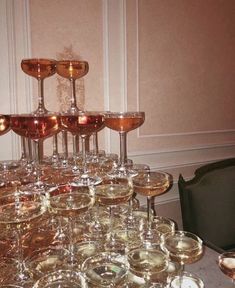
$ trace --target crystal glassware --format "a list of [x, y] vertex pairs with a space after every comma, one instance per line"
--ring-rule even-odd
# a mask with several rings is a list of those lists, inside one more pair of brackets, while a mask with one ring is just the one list
[[26, 188], [34, 189], [36, 191], [40, 191], [44, 192], [45, 186], [42, 180], [41, 181], [41, 176], [42, 172], [40, 166], [41, 168], [42, 160], [43, 156], [40, 148], [43, 140], [59, 132], [61, 127], [60, 126], [60, 118], [58, 114], [54, 113], [48, 113], [44, 114], [17, 114], [11, 115], [11, 125], [12, 129], [17, 135], [25, 137], [33, 140], [36, 145], [36, 157], [35, 161], [36, 171], [36, 179], [35, 183]]
[[55, 74], [56, 72], [56, 60], [52, 59], [34, 58], [30, 59], [23, 59], [21, 62], [21, 67], [24, 72], [24, 73], [37, 79], [38, 81], [38, 106], [35, 112], [35, 113], [40, 114], [44, 114], [48, 112], [49, 111], [45, 108], [44, 99], [44, 79], [49, 77]]
[[120, 162], [118, 166], [110, 173], [110, 176], [115, 176], [119, 177], [122, 176], [132, 176], [137, 175], [137, 172], [132, 170], [125, 165], [128, 163], [127, 158], [127, 133], [139, 127], [144, 123], [145, 119], [145, 113], [143, 112], [108, 112], [106, 113], [105, 114], [105, 126], [109, 128], [118, 132], [119, 133], [120, 141]]
[[116, 183], [104, 184], [98, 185], [94, 187], [94, 191], [96, 200], [99, 205], [105, 206], [109, 206], [109, 217], [110, 223], [109, 232], [107, 236], [107, 240], [105, 244], [105, 248], [109, 251], [122, 251], [125, 244], [125, 242], [115, 237], [115, 232], [113, 228], [114, 226], [114, 208], [119, 205], [128, 202], [133, 192], [131, 182], [129, 179], [125, 179], [121, 178], [120, 179], [116, 178]]
[[[71, 92], [70, 101], [70, 105], [67, 111], [67, 113], [69, 113], [73, 114], [83, 110], [81, 108], [77, 106], [76, 91], [76, 86], [75, 84], [77, 79], [81, 78], [87, 74], [89, 70], [89, 65], [87, 61], [81, 61], [77, 60], [73, 59], [75, 60], [63, 60], [57, 61], [57, 69], [56, 67], [57, 74], [64, 78], [68, 79], [70, 82], [70, 94]], [[78, 152], [79, 142], [79, 135], [75, 134], [72, 133], [73, 145], [73, 156], [75, 164], [73, 168], [72, 167], [73, 172], [77, 172], [78, 168], [76, 164], [76, 160]], [[62, 131], [62, 136], [64, 155], [66, 154], [67, 140], [67, 131]], [[64, 156], [62, 168], [63, 167], [68, 165], [67, 161], [68, 162]]]
[[166, 287], [173, 288], [193, 288], [191, 287], [200, 288], [204, 288], [204, 284], [202, 280], [196, 275], [195, 274], [184, 271], [183, 271], [181, 275], [179, 275], [175, 276], [170, 279], [170, 284]]
[[140, 277], [144, 277], [145, 283], [144, 287], [150, 287], [151, 283], [151, 277], [153, 277], [157, 278], [156, 275], [158, 276], [159, 280], [158, 282], [165, 281], [165, 277], [162, 277], [162, 273], [167, 270], [168, 264], [168, 258], [166, 254], [162, 251], [158, 249], [147, 249], [143, 247], [135, 249], [134, 249], [128, 252], [127, 256], [128, 262], [130, 266], [130, 272]]
[[[144, 174], [142, 174], [133, 178], [133, 188], [136, 193], [147, 197], [147, 229], [144, 234], [144, 240], [152, 242], [156, 241], [153, 239], [155, 238], [154, 234], [159, 234], [154, 232], [156, 231], [152, 228], [151, 206], [153, 197], [156, 196], [160, 195], [166, 192], [170, 185], [170, 177], [168, 173], [157, 171], [151, 171]], [[159, 235], [157, 235], [157, 238], [159, 238]]]
[[89, 69], [89, 65], [87, 61], [71, 60], [59, 60], [61, 61], [57, 61], [57, 66], [56, 68], [57, 74], [64, 78], [68, 79], [70, 81], [71, 89], [71, 95], [70, 106], [67, 112], [70, 113], [75, 113], [82, 110], [77, 105], [76, 96], [75, 81], [80, 78], [84, 76], [88, 73]]
[[126, 263], [125, 258], [121, 255], [117, 253], [104, 252], [98, 253], [88, 258], [83, 262], [82, 266], [82, 270], [88, 283], [88, 287], [100, 287], [104, 288], [119, 287], [118, 285], [123, 284], [126, 278], [128, 271], [128, 263]]
[[50, 209], [51, 213], [55, 214], [55, 215], [64, 217], [68, 219], [69, 235], [69, 244], [68, 251], [69, 249], [68, 266], [72, 267], [76, 265], [76, 259], [74, 247], [74, 222], [75, 218], [81, 214], [89, 210], [94, 204], [94, 197], [90, 193], [72, 192], [68, 192], [70, 193], [65, 193], [50, 197]]
[[219, 267], [223, 273], [232, 279], [232, 282], [235, 287], [235, 252], [233, 251], [229, 251], [227, 252], [221, 253], [218, 258], [218, 263]]
[[0, 197], [0, 223], [1, 229], [9, 229], [15, 232], [16, 236], [17, 254], [16, 264], [17, 270], [16, 272], [12, 274], [12, 281], [18, 282], [22, 282], [28, 280], [30, 276], [29, 272], [25, 264], [25, 260], [23, 255], [22, 234], [25, 225], [28, 225], [39, 219], [45, 213], [46, 209], [44, 198], [40, 195], [32, 194], [27, 195], [25, 194], [14, 193], [9, 195]]
[[26, 264], [28, 269], [30, 272], [32, 280], [35, 281], [39, 280], [42, 277], [57, 270], [62, 270], [67, 267], [66, 266], [66, 260], [68, 256], [69, 251], [65, 249], [60, 246], [48, 246], [50, 247], [41, 248], [36, 250], [32, 253], [30, 255], [26, 260]]
[[69, 270], [58, 270], [44, 276], [37, 281], [36, 282], [33, 286], [32, 288], [53, 288], [57, 287], [72, 288], [87, 288], [87, 286], [83, 277], [80, 273], [75, 271]]
[[[190, 232], [186, 231], [181, 231], [177, 230], [172, 232], [165, 233], [162, 237], [162, 241], [161, 246], [164, 251], [168, 254], [171, 260], [180, 264], [181, 268], [179, 272], [179, 280], [174, 283], [178, 283], [178, 286], [171, 286], [174, 287], [182, 287], [181, 284], [184, 280], [183, 276], [184, 268], [185, 264], [189, 264], [194, 263], [199, 260], [202, 256], [203, 252], [203, 244], [201, 239], [196, 235]], [[197, 287], [195, 282], [193, 287], [197, 288], [201, 288], [200, 283]]]
[[91, 134], [104, 128], [104, 116], [102, 113], [93, 111], [83, 111], [85, 112], [80, 112], [72, 114], [70, 113], [65, 113], [61, 115], [61, 120], [63, 128], [72, 133], [81, 137], [82, 145], [82, 168], [81, 175], [74, 178], [73, 185], [78, 186], [86, 186], [95, 185], [101, 182], [101, 178], [94, 175], [90, 175], [87, 166], [86, 140]]

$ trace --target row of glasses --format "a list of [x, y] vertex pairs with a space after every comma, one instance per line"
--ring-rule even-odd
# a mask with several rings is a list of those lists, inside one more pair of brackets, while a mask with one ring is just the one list
[[[30, 120], [24, 115], [13, 115], [12, 127], [13, 131], [22, 136], [27, 137], [33, 140], [38, 144], [43, 139], [50, 136], [55, 135], [62, 129], [69, 130], [71, 127], [76, 126], [75, 136], [80, 135], [85, 139], [93, 133], [99, 131], [105, 126], [120, 133], [120, 161], [115, 168], [108, 174], [113, 178], [118, 177], [122, 179], [126, 178], [136, 181], [133, 177], [138, 174], [135, 170], [131, 169], [128, 162], [127, 153], [126, 137], [128, 132], [141, 126], [144, 121], [144, 112], [109, 112], [104, 115], [98, 113], [91, 115], [87, 112], [80, 112], [73, 109], [68, 114], [57, 116], [53, 113], [49, 113], [45, 108], [43, 90], [43, 85], [41, 80], [54, 74], [54, 73], [46, 71], [44, 75], [42, 67], [38, 67], [39, 83], [39, 106], [32, 117], [36, 118], [39, 114], [42, 118]], [[133, 192], [132, 188], [126, 188], [122, 181], [118, 183], [101, 184], [95, 187], [95, 196], [100, 205], [109, 206], [111, 223], [104, 247], [109, 251], [104, 255], [100, 255], [101, 259], [105, 259], [100, 266], [100, 259], [96, 265], [91, 257], [89, 265], [82, 265], [82, 269], [89, 281], [95, 285], [98, 275], [102, 283], [103, 287], [115, 287], [126, 273], [129, 269], [127, 264], [124, 268], [117, 265], [113, 265], [113, 259], [122, 258], [123, 255], [119, 254], [112, 257], [113, 250], [115, 250], [117, 241], [113, 232], [113, 210], [117, 203], [123, 203], [127, 201], [131, 198]], [[53, 215], [66, 216], [69, 225], [69, 242], [68, 251], [70, 267], [75, 265], [73, 232], [74, 230], [72, 215], [80, 214], [80, 209], [76, 205], [81, 202], [77, 200], [77, 196], [71, 192], [67, 195], [51, 197], [50, 208]], [[150, 203], [151, 197], [165, 193], [169, 187], [169, 178], [165, 177], [158, 179], [158, 183], [154, 184], [150, 180], [150, 176], [151, 172], [149, 171], [146, 178], [145, 174], [141, 177], [145, 191], [143, 194], [149, 196], [148, 203]], [[152, 257], [149, 248], [145, 245], [139, 254], [134, 254], [140, 256], [138, 261], [142, 261], [141, 257], [148, 254], [147, 258], [144, 256], [144, 264], [147, 259], [150, 263], [144, 274], [147, 288], [150, 284], [150, 275], [165, 270], [165, 268], [155, 268], [162, 261], [151, 262]], [[93, 186], [100, 183], [102, 179], [97, 182], [91, 182], [87, 172], [85, 146], [84, 141], [83, 145], [84, 149], [82, 154], [83, 158], [82, 183], [79, 178], [71, 183], [80, 186]], [[68, 79], [72, 80], [72, 91], [76, 85], [72, 75], [73, 68], [72, 65], [67, 65], [65, 71], [71, 70]], [[57, 123], [55, 127], [51, 126], [51, 120], [46, 121], [45, 115], [52, 116], [51, 114], [56, 117]], [[150, 234], [152, 227], [150, 223], [150, 205], [148, 205], [148, 222], [146, 236]], [[137, 193], [141, 193], [139, 189], [140, 185], [136, 182], [133, 186]], [[71, 108], [75, 108], [76, 102], [71, 100]], [[29, 133], [26, 128], [28, 124], [32, 126]], [[45, 281], [43, 286], [37, 286], [41, 282], [37, 282], [36, 287], [45, 287]], [[40, 178], [38, 177], [39, 186], [45, 183], [40, 183]], [[62, 270], [65, 271], [64, 275], [68, 275], [68, 270]], [[71, 123], [71, 115], [75, 117]], [[37, 153], [39, 161], [41, 154]], [[132, 247], [128, 253], [134, 251]], [[72, 93], [71, 99], [76, 96]], [[94, 115], [96, 119], [91, 119]], [[152, 264], [154, 269], [150, 268]], [[130, 266], [131, 260], [128, 261]], [[54, 275], [51, 279], [55, 279]], [[155, 248], [152, 252], [155, 253]], [[145, 180], [147, 178], [147, 185]], [[24, 119], [18, 116], [26, 118]], [[55, 199], [55, 205], [53, 204]]]
[[[57, 61], [53, 59], [35, 58], [30, 59], [23, 59], [21, 62], [21, 67], [24, 72], [28, 75], [33, 77], [37, 79], [38, 83], [38, 107], [34, 113], [42, 115], [49, 113], [45, 106], [44, 95], [44, 79], [50, 77], [56, 73], [70, 81], [71, 91], [70, 106], [68, 110], [69, 113], [74, 113], [82, 110], [77, 107], [76, 96], [75, 81], [88, 73], [89, 66], [87, 61], [69, 60], [65, 60]], [[67, 157], [68, 151], [67, 136], [67, 132], [62, 130], [62, 142], [63, 154], [62, 167], [67, 166]], [[60, 159], [58, 151], [58, 145], [57, 134], [53, 136], [53, 151], [52, 160], [55, 165], [60, 166]], [[74, 148], [76, 153], [78, 145], [78, 138], [76, 135], [73, 140], [74, 142]]]
[[21, 67], [24, 73], [37, 79], [38, 83], [38, 106], [34, 113], [41, 114], [45, 114], [49, 112], [45, 107], [44, 94], [44, 80], [49, 77], [56, 73], [62, 77], [67, 79], [70, 81], [71, 89], [70, 108], [69, 106], [68, 112], [75, 113], [82, 110], [77, 106], [76, 97], [75, 81], [80, 78], [86, 75], [89, 70], [89, 66], [87, 61], [69, 60], [65, 60], [57, 61], [53, 59], [35, 58], [31, 59], [23, 59], [21, 62]]
[[[149, 181], [149, 175], [152, 173], [148, 172], [150, 173], [147, 173], [148, 178], [147, 179], [149, 183], [146, 184], [148, 184], [147, 187], [145, 187], [146, 185], [145, 181], [143, 186], [149, 191], [150, 191], [152, 187], [153, 185], [153, 190], [160, 189], [160, 194], [166, 191], [166, 190], [169, 186], [169, 181], [167, 181], [168, 184], [166, 185], [162, 182], [158, 183], [158, 186], [154, 187], [153, 183]], [[17, 129], [14, 127], [21, 127], [21, 125], [18, 125], [23, 123], [23, 127], [27, 126], [28, 122], [26, 121], [25, 123], [25, 115], [22, 115], [24, 120], [23, 122], [20, 120], [18, 124], [13, 125], [11, 126], [15, 128], [14, 129], [12, 128], [17, 134]], [[44, 127], [42, 128], [46, 129], [42, 131], [47, 134], [43, 134], [45, 137], [49, 135], [47, 131], [49, 131]], [[41, 135], [40, 130], [36, 130], [36, 135]], [[135, 183], [134, 186], [136, 188], [140, 187], [133, 181]], [[41, 136], [36, 136], [35, 139], [40, 139]], [[30, 116], [29, 119], [26, 118], [26, 120], [30, 120], [30, 121], [32, 120]], [[143, 174], [141, 177], [142, 181], [144, 179]], [[13, 120], [19, 120], [18, 118], [16, 119], [15, 119], [13, 115]], [[35, 138], [32, 136], [28, 136], [31, 137], [32, 137], [33, 140]], [[38, 121], [36, 121], [36, 124], [38, 124]], [[23, 130], [24, 131], [26, 128], [23, 129]], [[21, 129], [18, 130], [21, 131]], [[159, 172], [158, 175], [159, 177]], [[141, 255], [143, 254], [142, 252]], [[140, 189], [139, 191], [141, 191]], [[58, 123], [57, 124], [58, 126]], [[40, 125], [39, 126], [40, 128]], [[53, 132], [53, 129], [52, 130]], [[111, 190], [112, 192], [112, 189]], [[137, 190], [138, 192], [138, 189]], [[154, 194], [155, 196], [155, 193]], [[149, 220], [149, 217], [148, 218]], [[148, 226], [149, 228], [149, 225]]]
[[[63, 113], [61, 116], [61, 123], [63, 128], [70, 132], [74, 135], [78, 135], [81, 137], [82, 145], [82, 170], [78, 176], [74, 178], [73, 184], [77, 186], [86, 186], [95, 185], [101, 182], [102, 180], [101, 178], [94, 176], [90, 176], [88, 172], [87, 163], [86, 141], [91, 134], [104, 128], [104, 115], [99, 112], [83, 111], [85, 112], [79, 112], [71, 114], [72, 113]], [[77, 171], [79, 168], [74, 169]]]
[[[104, 245], [99, 243], [99, 247], [103, 246], [104, 248], [101, 254], [97, 252], [101, 250], [96, 250], [89, 258], [89, 265], [86, 261], [87, 266], [81, 264], [81, 269], [84, 274], [87, 281], [93, 283], [93, 287], [97, 287], [94, 283], [98, 278], [104, 285], [100, 287], [115, 287], [116, 283], [120, 283], [121, 279], [125, 280], [116, 272], [120, 271], [120, 275], [127, 274], [131, 271], [135, 278], [140, 276], [142, 277], [146, 287], [152, 287], [150, 285], [153, 280], [160, 285], [159, 283], [163, 283], [166, 279], [166, 274], [168, 274], [160, 263], [162, 258], [169, 254], [172, 259], [174, 259], [174, 253], [171, 254], [165, 250], [166, 255], [162, 254], [166, 246], [162, 244], [162, 251], [157, 249], [153, 244], [150, 248], [143, 245], [141, 245], [141, 241], [130, 249], [123, 251], [122, 247], [117, 251], [113, 250], [115, 241], [110, 244], [110, 238], [114, 225], [112, 225], [105, 240]], [[118, 183], [98, 185], [91, 190], [91, 195], [86, 198], [88, 202], [79, 201], [75, 201], [75, 196], [82, 197], [84, 193], [75, 193], [71, 191], [57, 195], [51, 196], [50, 209], [53, 215], [65, 216], [65, 218], [69, 219], [68, 227], [71, 234], [69, 238], [74, 240], [71, 231], [75, 231], [76, 228], [71, 228], [73, 219], [67, 217], [77, 218], [77, 214], [80, 214], [81, 209], [87, 210], [87, 206], [86, 203], [91, 203], [89, 199], [94, 196], [97, 202], [106, 206], [114, 208], [113, 204], [119, 203], [118, 206], [127, 201], [133, 191], [131, 188], [127, 188], [127, 183], [122, 181]], [[77, 243], [73, 240], [68, 246], [68, 253], [63, 252], [64, 257], [57, 258], [63, 262], [62, 268], [67, 270], [68, 268], [73, 270], [73, 266], [77, 271], [75, 255], [78, 257], [81, 255], [81, 245], [77, 250]], [[187, 239], [180, 240], [179, 251], [175, 254], [184, 254], [188, 253], [188, 258], [192, 256], [194, 252], [190, 252], [190, 246]], [[51, 258], [44, 258], [43, 262], [37, 264], [38, 267], [46, 267], [47, 263], [55, 264], [55, 258], [49, 257]], [[118, 263], [111, 262], [119, 259], [121, 260], [122, 264], [127, 261], [125, 264], [118, 268]], [[197, 260], [200, 254], [198, 251], [198, 256], [193, 258], [189, 261], [184, 263], [191, 263]], [[52, 279], [50, 274], [45, 276], [48, 279]], [[114, 193], [109, 193], [115, 191], [119, 193], [119, 197]], [[55, 273], [53, 279], [61, 280], [61, 278], [56, 278]], [[126, 252], [129, 257], [129, 261], [126, 260]], [[134, 265], [131, 261], [132, 255], [134, 258]], [[75, 251], [79, 251], [78, 254], [71, 254]], [[83, 247], [85, 249], [84, 243], [80, 243]], [[119, 192], [118, 190], [119, 184], [121, 188]], [[138, 265], [143, 268], [138, 269]], [[43, 286], [34, 286], [38, 288]], [[90, 251], [85, 254], [89, 255]], [[46, 281], [44, 277], [42, 281]], [[204, 287], [202, 286], [194, 286], [197, 287]], [[60, 273], [56, 275], [59, 277]], [[136, 281], [132, 279], [131, 282]], [[181, 287], [175, 285], [174, 287]]]
[[54, 113], [49, 113], [45, 114], [17, 114], [11, 115], [11, 129], [18, 135], [32, 140], [35, 144], [36, 151], [35, 155], [36, 157], [35, 161], [35, 165], [36, 181], [32, 184], [27, 185], [24, 190], [29, 190], [37, 192], [45, 192], [46, 187], [42, 179], [42, 172], [41, 168], [43, 157], [40, 148], [43, 142], [43, 140], [56, 134], [60, 131], [60, 119], [58, 114]]

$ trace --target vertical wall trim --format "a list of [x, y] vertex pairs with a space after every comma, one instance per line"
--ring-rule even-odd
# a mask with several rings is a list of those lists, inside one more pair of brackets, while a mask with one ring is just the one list
[[[110, 71], [109, 70], [109, 36], [108, 15], [108, 9], [109, 1], [107, 0], [103, 0], [103, 51], [103, 59], [104, 79], [104, 110], [109, 112], [110, 108], [110, 103], [109, 99], [110, 95], [110, 91], [109, 86], [110, 86], [109, 75]], [[111, 138], [110, 134], [110, 129], [105, 129], [105, 147], [106, 151], [110, 152]]]
[[[30, 25], [29, 16], [29, 0], [23, 0], [19, 1], [11, 0], [1, 0], [1, 9], [0, 14], [2, 21], [0, 28], [3, 39], [1, 57], [2, 61], [0, 70], [5, 82], [2, 86], [2, 92], [0, 96], [0, 100], [4, 103], [3, 110], [4, 113], [23, 113], [31, 111], [32, 101], [32, 88], [30, 83], [32, 80], [21, 71], [20, 65], [21, 59], [30, 56], [30, 34], [29, 29]], [[0, 159], [18, 159], [20, 156], [20, 138], [14, 132], [10, 131], [0, 139], [2, 145], [7, 147], [6, 151], [0, 152]], [[5, 99], [7, 96], [9, 100], [5, 103]]]
[[[103, 39], [104, 59], [104, 88], [105, 98], [104, 103], [105, 109], [112, 111], [128, 111], [127, 82], [127, 69], [126, 24], [126, 0], [103, 0]], [[118, 133], [111, 131], [107, 131], [105, 135], [105, 149], [108, 151], [119, 152], [119, 144]]]
[[122, 62], [121, 79], [122, 83], [121, 88], [122, 86], [123, 104], [122, 102], [123, 109], [124, 111], [128, 111], [128, 106], [127, 87], [127, 38], [126, 40], [127, 34], [127, 29], [126, 24], [127, 26], [126, 19], [126, 0], [122, 0], [121, 2], [122, 2], [120, 13], [121, 33], [121, 52]]

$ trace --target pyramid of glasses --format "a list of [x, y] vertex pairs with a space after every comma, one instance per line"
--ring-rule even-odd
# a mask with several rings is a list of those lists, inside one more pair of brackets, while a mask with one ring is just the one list
[[[21, 137], [22, 149], [22, 156], [20, 160], [2, 162], [0, 169], [0, 227], [1, 231], [0, 252], [0, 263], [1, 267], [0, 284], [5, 287], [180, 287], [179, 283], [196, 287], [204, 287], [202, 280], [196, 276], [184, 271], [184, 265], [196, 262], [202, 256], [203, 248], [201, 239], [192, 233], [177, 230], [174, 222], [170, 219], [155, 215], [151, 206], [153, 197], [166, 193], [172, 184], [172, 176], [164, 172], [151, 171], [147, 164], [134, 164], [127, 156], [127, 133], [138, 128], [145, 122], [145, 112], [84, 111], [77, 106], [75, 81], [88, 73], [89, 67], [88, 62], [75, 60], [56, 61], [52, 59], [39, 59], [22, 59], [21, 67], [25, 73], [37, 79], [38, 83], [38, 108], [31, 113], [0, 116], [0, 136], [11, 130]], [[71, 92], [70, 102], [66, 112], [52, 112], [47, 110], [44, 103], [44, 80], [56, 73], [70, 82]], [[103, 129], [111, 129], [120, 134], [120, 155], [99, 150], [98, 143], [98, 133]], [[43, 140], [53, 136], [53, 155], [45, 156], [43, 152]], [[136, 193], [147, 197], [147, 209], [143, 209], [135, 197]], [[67, 136], [73, 139], [73, 153], [68, 152]], [[58, 141], [57, 136], [60, 132], [62, 136], [62, 153], [58, 153]]]

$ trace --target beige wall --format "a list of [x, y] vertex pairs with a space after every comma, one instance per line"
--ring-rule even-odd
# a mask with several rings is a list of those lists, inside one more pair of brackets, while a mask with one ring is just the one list
[[[30, 15], [31, 39], [32, 57], [46, 57], [58, 59], [69, 58], [77, 58], [89, 61], [89, 73], [84, 77], [85, 95], [85, 99], [79, 99], [79, 104], [85, 109], [96, 109], [100, 110], [104, 109], [103, 104], [103, 43], [102, 10], [102, 0], [96, 0], [91, 1], [81, 0], [77, 1], [69, 0], [52, 0], [48, 1], [42, 0], [33, 1], [29, 1]], [[54, 93], [55, 89], [60, 87], [57, 86], [59, 76], [55, 76], [45, 81], [45, 101], [49, 108], [55, 110], [54, 104], [56, 103], [59, 110], [59, 93]]]
[[[187, 178], [192, 177], [195, 169], [205, 163], [234, 156], [235, 152], [235, 99], [234, 62], [235, 50], [235, 20], [234, 15], [235, 1], [231, 0], [163, 0], [49, 0], [25, 0], [17, 3], [24, 3], [21, 8], [26, 11], [26, 18], [29, 22], [21, 24], [26, 26], [27, 40], [30, 44], [26, 54], [21, 56], [57, 58], [75, 57], [88, 61], [90, 66], [89, 73], [77, 83], [78, 104], [88, 110], [111, 110], [115, 111], [132, 110], [143, 110], [146, 114], [146, 120], [142, 128], [128, 133], [128, 156], [138, 163], [147, 163], [154, 169], [163, 169], [173, 174], [175, 183], [171, 191], [158, 198], [160, 204], [178, 200], [177, 181], [180, 172]], [[46, 107], [50, 110], [61, 110], [68, 101], [68, 83], [56, 75], [45, 81], [45, 97]], [[119, 152], [118, 134], [105, 129], [100, 138], [101, 147], [108, 151]], [[20, 9], [12, 16], [18, 24], [18, 11], [22, 16], [22, 20], [25, 15]], [[10, 21], [7, 26], [14, 30], [14, 36], [19, 37], [22, 33], [16, 34], [20, 27], [12, 28]], [[35, 103], [37, 91], [34, 79], [33, 99]], [[47, 144], [47, 153], [51, 153], [51, 146]], [[5, 1], [7, 6], [13, 1]], [[15, 53], [20, 50], [15, 48]]]
[[[125, 21], [123, 36], [115, 35], [117, 44], [125, 37], [125, 49], [123, 53], [125, 57], [126, 73], [125, 83], [127, 92], [124, 96], [127, 110], [142, 110], [146, 112], [146, 120], [139, 132], [131, 132], [128, 136], [130, 152], [143, 155], [147, 152], [156, 153], [174, 152], [179, 150], [200, 149], [233, 143], [235, 139], [234, 127], [235, 113], [235, 104], [234, 93], [235, 89], [234, 72], [234, 33], [235, 21], [233, 15], [235, 5], [234, 1], [186, 0], [168, 1], [154, 0], [129, 0], [124, 2], [125, 15], [120, 15]], [[85, 109], [100, 110], [104, 109], [105, 104], [104, 93], [104, 56], [104, 43], [105, 35], [103, 2], [99, 0], [89, 1], [84, 0], [74, 1], [52, 0], [48, 1], [42, 0], [29, 0], [32, 56], [57, 58], [66, 57], [66, 49], [72, 50], [73, 55], [88, 61], [90, 66], [90, 71], [84, 78], [85, 95], [78, 95], [78, 100]], [[58, 90], [58, 75], [45, 81], [46, 91], [45, 100], [49, 109], [60, 109]], [[110, 18], [108, 25], [110, 32], [115, 31], [115, 25]], [[114, 110], [123, 109], [116, 104], [107, 108]], [[120, 47], [111, 47], [109, 52], [115, 53]], [[118, 58], [113, 57], [109, 62], [110, 67]], [[108, 98], [112, 100], [113, 95], [109, 93]], [[113, 145], [116, 152], [119, 146]], [[114, 1], [108, 1], [110, 7]], [[116, 74], [111, 69], [109, 73]]]

